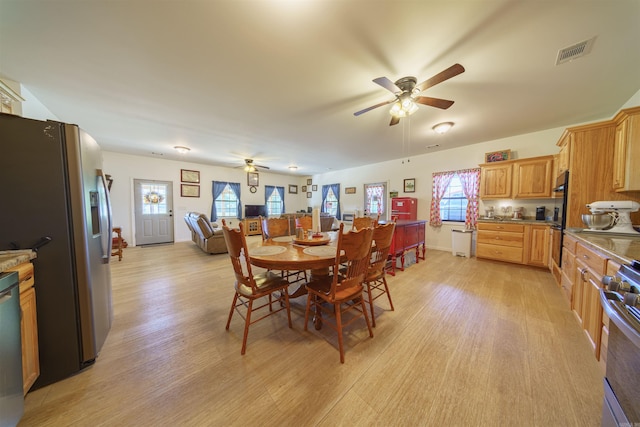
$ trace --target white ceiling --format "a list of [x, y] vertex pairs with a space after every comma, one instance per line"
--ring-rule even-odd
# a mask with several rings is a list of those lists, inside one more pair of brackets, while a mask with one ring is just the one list
[[[640, 0], [533, 0], [529, 1], [485, 0], [390, 1], [372, 0], [226, 0], [214, 1], [0, 0], [0, 76], [21, 83], [62, 121], [77, 123], [93, 135], [106, 150], [216, 165], [240, 165], [245, 157], [272, 168], [273, 172], [288, 173], [287, 166], [295, 163], [301, 176], [428, 153], [428, 145], [439, 144], [440, 150], [546, 129], [571, 125], [611, 116], [640, 89]], [[394, 97], [371, 80], [384, 75], [393, 81], [411, 74], [420, 82], [456, 63], [464, 65], [466, 72], [427, 90], [422, 94], [456, 101], [448, 111], [422, 105], [414, 115], [390, 128], [388, 105], [355, 117], [353, 112]], [[596, 36], [591, 54], [556, 67], [558, 50]], [[431, 127], [442, 120], [456, 122], [449, 134], [435, 135]], [[172, 148], [178, 144], [192, 148], [188, 155], [180, 155]]]

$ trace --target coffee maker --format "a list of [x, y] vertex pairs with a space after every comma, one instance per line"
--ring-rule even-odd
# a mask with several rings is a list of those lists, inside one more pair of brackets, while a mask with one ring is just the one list
[[545, 206], [537, 206], [536, 209], [536, 214], [535, 219], [538, 220], [545, 220], [545, 213], [546, 211]]

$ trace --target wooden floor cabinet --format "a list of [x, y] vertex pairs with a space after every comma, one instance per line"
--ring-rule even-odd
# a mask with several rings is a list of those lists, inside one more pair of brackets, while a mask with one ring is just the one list
[[22, 342], [23, 389], [25, 396], [40, 374], [37, 323], [36, 298], [34, 283], [34, 272], [32, 263], [26, 262], [7, 270], [18, 272], [20, 285], [21, 328]]

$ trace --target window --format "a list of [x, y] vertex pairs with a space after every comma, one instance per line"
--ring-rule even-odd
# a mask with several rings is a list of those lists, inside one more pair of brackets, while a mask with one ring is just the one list
[[448, 185], [440, 202], [440, 216], [443, 221], [460, 221], [464, 223], [466, 216], [468, 201], [464, 194], [459, 175], [455, 174]]
[[327, 213], [334, 216], [337, 216], [338, 203], [338, 199], [332, 188], [329, 188], [329, 190], [323, 204], [324, 206], [323, 212]]
[[238, 199], [235, 193], [227, 182], [224, 189], [220, 195], [215, 199], [215, 204], [216, 212], [218, 217], [228, 217], [232, 218], [237, 217], [237, 213]]
[[160, 184], [144, 183], [141, 185], [142, 205], [142, 214], [147, 215], [153, 215], [166, 214], [168, 213], [167, 198], [167, 184]]
[[379, 215], [381, 219], [385, 217], [385, 205], [386, 183], [374, 183], [372, 184], [365, 184], [364, 188], [365, 190], [365, 199], [364, 204], [365, 214], [372, 216], [376, 216]]
[[266, 186], [267, 197], [266, 200], [266, 206], [267, 216], [278, 216], [285, 212], [283, 212], [284, 201], [282, 196], [284, 193], [284, 187], [278, 187]]

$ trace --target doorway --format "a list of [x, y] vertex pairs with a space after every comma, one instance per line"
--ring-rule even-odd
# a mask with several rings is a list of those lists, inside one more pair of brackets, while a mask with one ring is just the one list
[[172, 188], [172, 182], [166, 181], [144, 180], [134, 179], [134, 194], [135, 232], [136, 246], [170, 243], [174, 243], [173, 205], [172, 197], [173, 193]]

